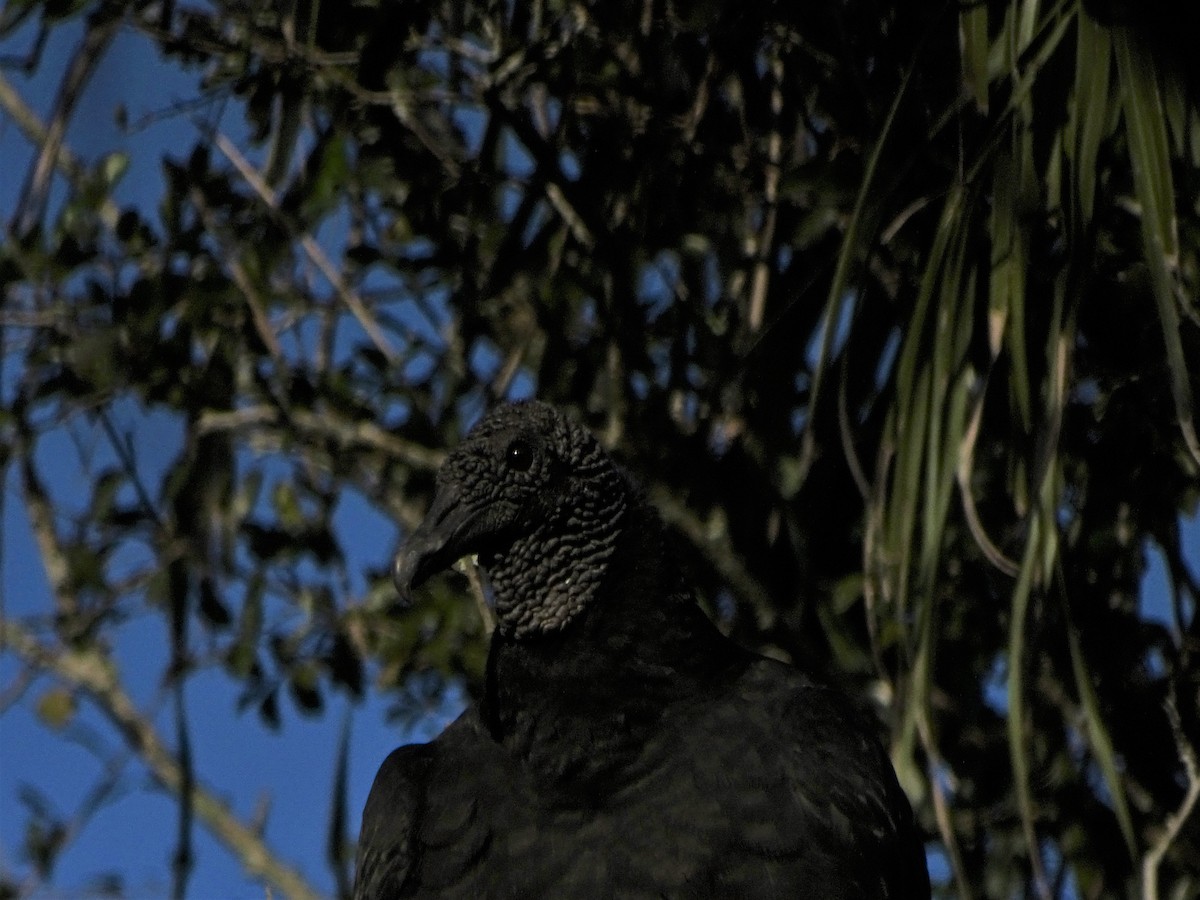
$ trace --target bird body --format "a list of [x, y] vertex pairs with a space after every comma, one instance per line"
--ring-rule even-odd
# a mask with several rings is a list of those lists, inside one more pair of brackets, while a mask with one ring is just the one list
[[[483, 696], [432, 743], [398, 748], [381, 766], [364, 811], [354, 895], [361, 900], [411, 896], [476, 897], [743, 897], [917, 898], [930, 896], [923, 852], [909, 807], [881, 746], [840, 695], [789, 666], [751, 654], [727, 639], [702, 615], [667, 552], [659, 518], [585, 432], [542, 404], [523, 404], [494, 412], [446, 463], [432, 510], [399, 557], [396, 573], [403, 590], [468, 547], [492, 577], [500, 620], [490, 650]], [[511, 489], [512, 464], [520, 475], [537, 468], [525, 491]], [[578, 485], [580, 471], [599, 486], [590, 493]]]

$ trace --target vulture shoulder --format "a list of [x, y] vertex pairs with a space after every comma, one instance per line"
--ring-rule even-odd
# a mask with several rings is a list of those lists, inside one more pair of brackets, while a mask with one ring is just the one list
[[425, 777], [432, 758], [437, 751], [435, 744], [401, 746], [392, 751], [380, 766], [372, 785], [363, 813], [356, 859], [356, 876], [353, 897], [358, 900], [400, 895], [411, 873], [415, 853], [414, 836], [425, 805]]
[[429, 745], [400, 747], [382, 765], [364, 810], [355, 893], [357, 900], [388, 900], [399, 897], [818, 897], [830, 900], [924, 900], [931, 895], [920, 831], [874, 728], [843, 695], [790, 666], [749, 653], [726, 639], [702, 613], [671, 554], [661, 520], [588, 431], [544, 403], [502, 406], [487, 415], [448, 457], [438, 474], [432, 506], [397, 556], [394, 575], [402, 596], [462, 556], [475, 555], [489, 578], [497, 617], [481, 699]]

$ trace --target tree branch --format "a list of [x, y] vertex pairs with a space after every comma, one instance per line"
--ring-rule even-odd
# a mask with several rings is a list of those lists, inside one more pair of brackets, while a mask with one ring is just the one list
[[[306, 256], [316, 266], [332, 287], [337, 296], [358, 322], [378, 350], [390, 362], [395, 363], [399, 357], [389, 340], [356, 291], [347, 285], [334, 265], [311, 234], [298, 234], [298, 239]], [[277, 215], [280, 211], [278, 197], [276, 193], [250, 164], [232, 142], [218, 131], [212, 138], [216, 145], [260, 199]]]
[[368, 421], [340, 420], [333, 416], [302, 410], [290, 410], [286, 421], [277, 409], [264, 405], [246, 407], [230, 411], [204, 411], [197, 422], [197, 436], [220, 431], [240, 432], [258, 428], [287, 425], [293, 438], [297, 429], [311, 437], [334, 440], [344, 449], [359, 447], [378, 451], [413, 468], [434, 473], [440, 466], [445, 456], [444, 451], [435, 450], [397, 436]]
[[[29, 108], [8, 80], [0, 72], [0, 106], [14, 121], [30, 142], [43, 148], [48, 145], [48, 130], [33, 110]], [[60, 142], [55, 161], [56, 166], [77, 189], [88, 176], [87, 168], [72, 152]], [[99, 215], [102, 222], [111, 229], [115, 229], [120, 215], [118, 207], [107, 195], [99, 206]], [[28, 321], [19, 320], [14, 323], [26, 327], [40, 327], [53, 321], [43, 321], [37, 317], [33, 317]], [[10, 313], [6, 315], [6, 322], [13, 322], [13, 317], [22, 315]]]
[[1166, 709], [1180, 757], [1183, 763], [1187, 781], [1187, 790], [1178, 808], [1166, 820], [1162, 829], [1143, 857], [1142, 868], [1142, 897], [1146, 900], [1158, 900], [1159, 894], [1158, 878], [1160, 865], [1167, 851], [1200, 801], [1200, 767], [1195, 750], [1184, 733], [1173, 691], [1166, 702]]
[[649, 489], [650, 498], [665, 522], [675, 528], [709, 560], [729, 587], [760, 616], [760, 627], [770, 627], [775, 613], [763, 602], [771, 593], [752, 575], [730, 543], [728, 531], [724, 526], [714, 527], [716, 523], [702, 519], [666, 487], [655, 485]]
[[66, 620], [78, 614], [80, 608], [79, 599], [71, 585], [69, 564], [56, 537], [53, 505], [37, 473], [32, 454], [27, 451], [22, 456], [22, 487], [27, 512], [56, 603], [56, 613]]
[[122, 21], [119, 8], [103, 4], [89, 18], [88, 27], [67, 69], [59, 88], [53, 116], [43, 135], [38, 155], [28, 174], [12, 223], [13, 230], [19, 235], [28, 232], [44, 216], [53, 170], [59, 166], [59, 156], [69, 119], [93, 72], [116, 33]]
[[[11, 650], [28, 665], [52, 674], [65, 683], [84, 692], [116, 728], [131, 749], [144, 761], [155, 781], [175, 795], [181, 791], [184, 780], [182, 766], [148, 719], [142, 716], [133, 701], [120, 685], [112, 662], [94, 647], [46, 646], [22, 625], [10, 619], [0, 620], [0, 649]], [[274, 855], [257, 833], [241, 822], [227, 804], [199, 784], [192, 784], [191, 795], [197, 816], [223, 844], [235, 853], [250, 874], [269, 883], [292, 900], [316, 900], [320, 895], [297, 871]]]
[[[770, 104], [773, 126], [768, 136], [767, 158], [763, 174], [763, 219], [758, 233], [748, 236], [747, 243], [752, 252], [753, 264], [747, 323], [751, 333], [759, 331], [763, 323], [770, 277], [771, 259], [778, 208], [778, 189], [781, 171], [783, 139], [780, 130], [780, 119], [783, 109], [783, 63], [777, 48], [769, 64], [772, 81]], [[833, 328], [835, 323], [831, 322], [826, 327]]]

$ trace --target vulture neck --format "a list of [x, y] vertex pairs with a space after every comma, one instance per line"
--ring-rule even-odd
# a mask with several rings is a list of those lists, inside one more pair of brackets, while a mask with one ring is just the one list
[[642, 503], [632, 504], [602, 583], [586, 608], [561, 628], [533, 635], [514, 636], [499, 629], [493, 634], [481, 711], [492, 736], [525, 760], [536, 780], [549, 780], [564, 796], [612, 789], [614, 779], [633, 776], [636, 760], [669, 704], [729, 676], [745, 655], [718, 632], [696, 605], [665, 545], [663, 529], [656, 513]]

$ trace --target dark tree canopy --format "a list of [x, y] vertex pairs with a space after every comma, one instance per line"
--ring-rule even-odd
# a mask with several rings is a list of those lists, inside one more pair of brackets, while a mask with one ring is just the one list
[[[888, 719], [892, 759], [955, 896], [1190, 896], [1200, 889], [1200, 645], [1198, 551], [1181, 537], [1197, 510], [1200, 456], [1193, 411], [1200, 372], [1200, 144], [1195, 4], [1015, 0], [968, 4], [624, 2], [187, 4], [107, 1], [69, 4], [8, 3], [0, 14], [0, 36], [30, 38], [4, 55], [0, 104], [34, 149], [0, 252], [4, 352], [20, 369], [4, 383], [0, 447], [36, 531], [53, 595], [33, 619], [3, 614], [2, 652], [59, 684], [47, 711], [89, 696], [191, 819], [243, 854], [251, 871], [296, 897], [307, 889], [247, 825], [193, 784], [183, 701], [172, 740], [151, 741], [125, 697], [107, 636], [123, 620], [148, 611], [169, 626], [172, 683], [223, 666], [268, 723], [322, 710], [329, 691], [387, 691], [460, 680], [480, 691], [485, 631], [462, 583], [439, 579], [420, 606], [398, 611], [383, 558], [364, 592], [346, 587], [347, 540], [333, 514], [349, 495], [411, 529], [427, 506], [442, 455], [494, 400], [535, 393], [585, 421], [644, 486], [704, 607], [739, 644], [816, 669]], [[162, 66], [197, 75], [200, 95], [167, 112], [194, 124], [194, 142], [166, 155], [157, 211], [119, 202], [123, 154], [81, 160], [63, 136], [97, 59], [130, 32], [155, 46]], [[84, 24], [50, 116], [42, 122], [12, 86], [18, 72], [41, 65], [38, 35]], [[65, 428], [114, 448], [87, 473], [88, 495], [67, 497], [47, 479], [43, 454]], [[182, 447], [162, 476], [144, 471], [132, 434], [155, 415], [173, 423]], [[1151, 615], [1141, 585], [1152, 554], [1166, 563], [1167, 611]], [[331, 838], [331, 862], [347, 891], [351, 826], [340, 820]], [[55, 846], [30, 827], [30, 854], [50, 871]], [[175, 892], [187, 887], [187, 854], [179, 854]]]

